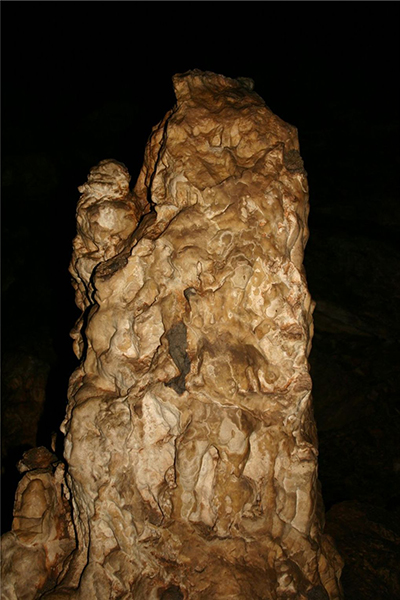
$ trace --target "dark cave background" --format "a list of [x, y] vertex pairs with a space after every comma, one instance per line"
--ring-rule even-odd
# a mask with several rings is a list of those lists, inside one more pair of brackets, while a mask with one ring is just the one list
[[[347, 599], [400, 599], [400, 406], [399, 397], [400, 267], [399, 148], [399, 28], [397, 5], [373, 3], [366, 5], [313, 5], [305, 16], [303, 4], [242, 3], [229, 5], [139, 4], [15, 3], [2, 1], [2, 532], [11, 528], [13, 498], [19, 475], [15, 466], [25, 449], [38, 445], [50, 447], [51, 433], [56, 432], [64, 416], [68, 379], [76, 365], [69, 333], [78, 314], [68, 272], [79, 190], [91, 167], [104, 158], [116, 158], [127, 165], [134, 185], [142, 163], [145, 144], [152, 128], [175, 103], [171, 75], [194, 68], [255, 79], [255, 90], [275, 113], [298, 128], [301, 150], [310, 183], [310, 239], [306, 248], [305, 263], [310, 290], [316, 302], [314, 343], [310, 358], [320, 450], [319, 473], [327, 515], [326, 528], [334, 537], [345, 562], [342, 581]], [[62, 438], [58, 432], [58, 452], [62, 454]]]

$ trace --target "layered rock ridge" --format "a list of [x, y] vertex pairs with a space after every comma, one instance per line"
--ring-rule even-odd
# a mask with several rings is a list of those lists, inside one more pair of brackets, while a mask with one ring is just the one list
[[233, 600], [248, 599], [340, 599], [341, 561], [329, 537], [323, 534], [323, 512], [317, 480], [317, 441], [312, 405], [308, 356], [311, 347], [313, 306], [302, 265], [307, 238], [308, 190], [296, 129], [275, 116], [253, 90], [252, 80], [230, 78], [196, 70], [173, 77], [177, 104], [153, 130], [145, 152], [144, 165], [132, 193], [126, 168], [115, 160], [105, 160], [91, 170], [77, 207], [77, 232], [70, 269], [82, 315], [73, 331], [75, 352], [82, 362], [70, 379], [68, 411], [62, 426], [77, 548], [48, 598]]

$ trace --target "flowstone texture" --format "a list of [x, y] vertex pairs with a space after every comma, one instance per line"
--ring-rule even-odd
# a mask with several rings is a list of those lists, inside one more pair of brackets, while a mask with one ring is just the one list
[[307, 236], [308, 188], [295, 129], [275, 116], [253, 90], [251, 79], [236, 80], [197, 70], [173, 77], [177, 104], [152, 131], [145, 153], [144, 165], [133, 192], [129, 188], [129, 175], [124, 165], [110, 159], [91, 169], [77, 208], [77, 235], [70, 269], [82, 315], [73, 331], [74, 349], [82, 363], [70, 378], [68, 411], [62, 427], [77, 549], [47, 598], [112, 599], [268, 600], [277, 599], [332, 600], [341, 598], [339, 579], [342, 563], [329, 537], [323, 534], [323, 511], [317, 482], [317, 440], [312, 408], [308, 355], [311, 347], [313, 306], [302, 265]]

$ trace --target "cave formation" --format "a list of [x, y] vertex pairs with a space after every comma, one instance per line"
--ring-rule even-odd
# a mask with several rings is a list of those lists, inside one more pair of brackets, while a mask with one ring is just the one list
[[317, 478], [317, 437], [313, 414], [308, 356], [311, 348], [313, 307], [302, 263], [308, 236], [308, 188], [296, 130], [272, 113], [253, 89], [253, 82], [195, 70], [173, 77], [176, 105], [153, 130], [146, 148], [143, 167], [132, 191], [127, 167], [113, 159], [103, 160], [91, 170], [77, 206], [77, 230], [70, 269], [81, 315], [72, 332], [75, 353], [81, 361], [70, 380], [67, 412], [61, 428], [65, 436], [64, 464], [36, 449], [19, 465], [23, 476], [17, 491], [12, 531], [3, 536], [3, 593], [5, 599], [111, 598], [221, 600], [260, 599], [339, 600], [342, 596], [339, 582], [342, 563], [330, 537], [324, 534], [324, 513]]

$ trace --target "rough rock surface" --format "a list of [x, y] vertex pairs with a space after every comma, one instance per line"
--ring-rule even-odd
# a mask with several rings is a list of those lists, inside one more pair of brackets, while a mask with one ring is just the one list
[[75, 538], [70, 512], [69, 491], [65, 484], [64, 474], [65, 466], [56, 456], [42, 446], [25, 452], [18, 466], [20, 473], [25, 473], [17, 487], [13, 515], [12, 530], [1, 537], [1, 599], [16, 600], [39, 598], [47, 591], [53, 589], [59, 577], [68, 564], [68, 559], [75, 548]]
[[112, 160], [102, 161], [90, 174], [79, 201], [71, 272], [75, 280], [76, 300], [83, 313], [73, 332], [75, 353], [83, 360], [70, 379], [69, 403], [63, 427], [76, 538], [74, 557], [57, 579], [58, 587], [45, 598], [209, 599], [340, 599], [339, 579], [342, 563], [329, 537], [323, 534], [323, 511], [318, 490], [316, 436], [312, 407], [308, 355], [311, 347], [313, 306], [302, 265], [307, 236], [308, 197], [306, 176], [300, 156], [296, 129], [278, 119], [252, 90], [252, 82], [194, 71], [173, 77], [177, 104], [153, 131], [146, 150], [143, 168], [132, 194], [126, 167]]

